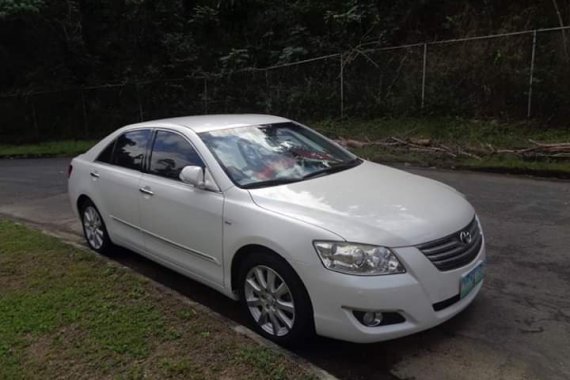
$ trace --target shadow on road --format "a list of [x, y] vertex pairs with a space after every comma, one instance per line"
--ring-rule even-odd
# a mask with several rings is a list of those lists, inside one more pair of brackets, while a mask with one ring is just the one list
[[[396, 379], [390, 372], [394, 365], [408, 355], [417, 355], [420, 349], [437, 345], [437, 341], [454, 336], [456, 331], [460, 331], [464, 325], [469, 323], [477, 302], [451, 320], [433, 329], [407, 337], [385, 342], [370, 344], [356, 344], [320, 337], [316, 337], [305, 345], [292, 351], [340, 378], [349, 379]], [[109, 258], [200, 303], [234, 321], [241, 324], [246, 324], [245, 319], [241, 316], [238, 303], [210, 288], [147, 259], [133, 252], [123, 248], [115, 247]]]

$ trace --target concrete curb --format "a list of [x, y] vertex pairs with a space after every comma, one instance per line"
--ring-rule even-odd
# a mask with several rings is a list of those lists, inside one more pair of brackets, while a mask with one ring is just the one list
[[39, 224], [17, 218], [11, 217], [4, 214], [0, 214], [4, 218], [25, 226], [39, 231], [49, 236], [57, 238], [65, 243], [70, 245], [87, 253], [96, 255], [104, 260], [107, 265], [119, 267], [128, 270], [136, 276], [143, 278], [164, 294], [173, 297], [177, 300], [217, 320], [222, 322], [238, 334], [246, 337], [262, 346], [285, 356], [297, 364], [308, 372], [314, 374], [316, 378], [323, 380], [335, 380], [337, 378], [325, 370], [315, 365], [307, 360], [259, 335], [250, 329], [197, 302], [174, 290], [145, 276], [118, 262], [112, 260], [91, 250], [83, 243], [83, 239], [73, 233], [55, 230], [51, 230]]

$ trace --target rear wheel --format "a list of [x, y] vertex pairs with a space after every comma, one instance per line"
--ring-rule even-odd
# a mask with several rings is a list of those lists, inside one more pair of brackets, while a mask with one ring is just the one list
[[87, 200], [82, 205], [80, 210], [84, 236], [90, 248], [100, 253], [108, 253], [112, 245], [110, 240], [103, 220], [98, 210], [91, 201]]
[[262, 253], [248, 256], [242, 265], [240, 273], [240, 300], [243, 310], [251, 324], [258, 333], [275, 342], [284, 345], [294, 345], [313, 335], [313, 328], [312, 309], [309, 297], [300, 279], [291, 267], [282, 259], [270, 253]]

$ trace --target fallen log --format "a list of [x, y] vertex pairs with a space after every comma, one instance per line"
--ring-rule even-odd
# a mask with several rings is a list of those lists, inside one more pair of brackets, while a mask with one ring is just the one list
[[426, 138], [409, 138], [405, 139], [393, 136], [384, 139], [372, 141], [368, 138], [364, 141], [353, 139], [347, 139], [340, 137], [336, 141], [342, 145], [351, 148], [361, 148], [369, 146], [378, 146], [396, 149], [404, 149], [439, 154], [444, 154], [454, 158], [461, 156], [469, 157], [479, 160], [484, 156], [510, 154], [526, 158], [531, 157], [538, 157], [545, 158], [550, 157], [564, 159], [570, 154], [570, 143], [543, 143], [528, 139], [533, 146], [517, 149], [499, 149], [488, 143], [483, 145], [481, 149], [472, 147], [462, 147], [458, 146], [453, 148], [443, 144], [438, 143]]

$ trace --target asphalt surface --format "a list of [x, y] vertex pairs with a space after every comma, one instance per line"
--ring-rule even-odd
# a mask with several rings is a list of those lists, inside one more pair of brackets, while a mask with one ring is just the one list
[[[294, 352], [341, 378], [354, 379], [479, 379], [483, 378], [506, 379], [570, 379], [570, 182], [541, 180], [488, 174], [417, 169], [408, 170], [444, 182], [465, 193], [478, 211], [487, 238], [488, 266], [483, 290], [471, 306], [453, 319], [431, 330], [398, 340], [368, 345], [358, 345], [323, 338], [319, 338]], [[79, 224], [71, 213], [66, 194], [66, 173], [69, 159], [0, 160], [0, 214], [23, 220], [72, 239], [79, 239]], [[113, 259], [241, 323], [237, 304], [212, 290], [126, 250], [117, 250]]]

